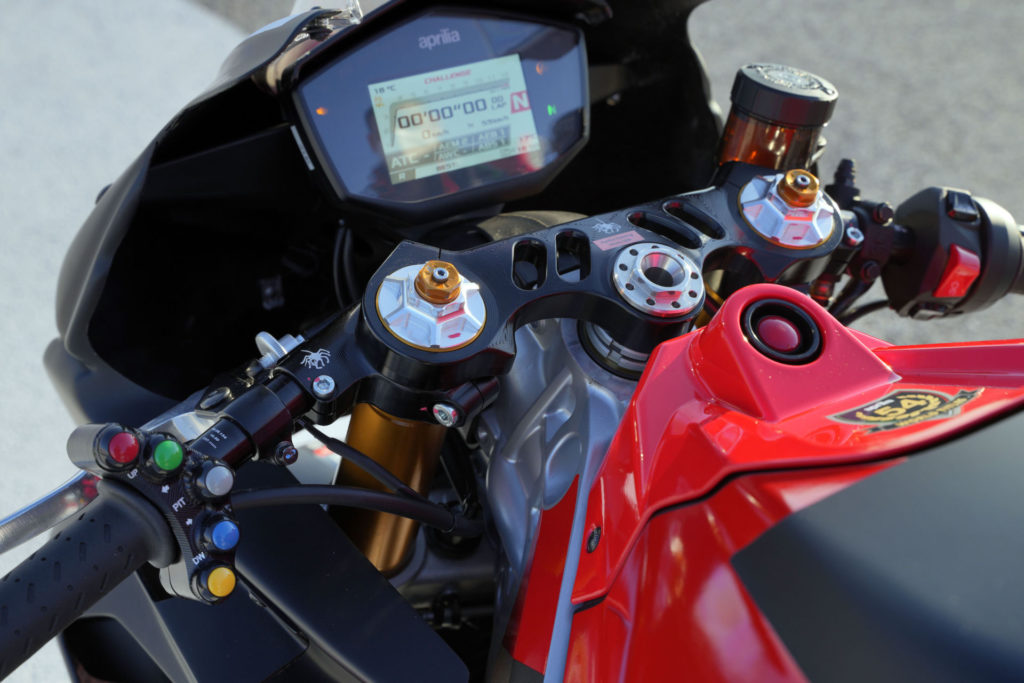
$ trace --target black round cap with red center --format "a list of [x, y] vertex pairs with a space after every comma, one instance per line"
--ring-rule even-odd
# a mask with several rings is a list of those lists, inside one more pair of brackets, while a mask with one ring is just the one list
[[140, 445], [138, 440], [135, 435], [129, 432], [122, 431], [111, 438], [107, 449], [112, 460], [121, 464], [126, 464], [135, 460], [140, 452]]
[[745, 309], [741, 317], [744, 334], [755, 349], [774, 361], [794, 365], [808, 363], [817, 358], [821, 351], [822, 343], [822, 335], [813, 318], [796, 304], [780, 299], [766, 299], [753, 303]]

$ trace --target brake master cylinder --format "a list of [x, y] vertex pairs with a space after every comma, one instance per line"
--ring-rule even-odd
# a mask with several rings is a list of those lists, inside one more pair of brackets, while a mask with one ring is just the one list
[[779, 170], [811, 167], [825, 145], [821, 132], [832, 115], [838, 94], [836, 88], [823, 78], [796, 68], [774, 64], [751, 64], [741, 68], [736, 75], [731, 93], [732, 106], [723, 134], [719, 151], [719, 163], [738, 161]]

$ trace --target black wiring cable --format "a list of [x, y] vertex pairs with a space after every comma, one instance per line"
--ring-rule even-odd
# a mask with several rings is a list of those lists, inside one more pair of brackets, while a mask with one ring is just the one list
[[348, 303], [352, 298], [352, 291], [347, 291], [348, 296], [343, 296], [342, 287], [343, 282], [341, 278], [340, 258], [347, 234], [347, 228], [341, 226], [336, 234], [332, 251], [332, 277], [335, 296], [340, 309], [345, 309]]
[[341, 251], [342, 275], [352, 301], [360, 301], [359, 290], [356, 282], [354, 269], [351, 261], [352, 241], [352, 229], [345, 225], [344, 232], [344, 241]]
[[481, 536], [485, 528], [482, 520], [466, 518], [442, 506], [426, 501], [410, 499], [404, 496], [359, 488], [324, 485], [301, 485], [286, 487], [241, 491], [231, 495], [231, 505], [235, 510], [280, 505], [305, 504], [321, 504], [368, 509], [402, 516], [436, 528], [444, 532], [463, 537]]
[[836, 319], [841, 321], [853, 304], [871, 288], [874, 280], [865, 280], [857, 278], [851, 278], [846, 284], [838, 296], [827, 309]]
[[848, 325], [863, 316], [889, 306], [888, 300], [883, 299], [867, 303], [852, 310], [845, 314], [837, 317], [837, 320], [844, 325]]
[[391, 472], [368, 456], [340, 440], [330, 437], [315, 427], [308, 419], [303, 417], [297, 420], [298, 424], [334, 453], [351, 462], [369, 474], [380, 483], [406, 498], [430, 504], [427, 499], [403, 482]]

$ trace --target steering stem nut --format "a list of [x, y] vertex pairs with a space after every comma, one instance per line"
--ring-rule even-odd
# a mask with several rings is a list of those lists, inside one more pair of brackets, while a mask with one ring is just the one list
[[795, 207], [809, 207], [815, 202], [819, 189], [819, 180], [808, 171], [801, 169], [792, 169], [786, 173], [783, 179], [778, 184], [777, 190], [780, 197], [789, 205]]
[[450, 303], [458, 297], [461, 287], [461, 277], [456, 268], [453, 264], [439, 260], [432, 260], [426, 262], [417, 275], [415, 281], [415, 288], [417, 292], [424, 300], [437, 305]]

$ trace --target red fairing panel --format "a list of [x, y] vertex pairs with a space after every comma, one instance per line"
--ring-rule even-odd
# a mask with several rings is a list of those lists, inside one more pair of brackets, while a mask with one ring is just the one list
[[[1024, 404], [1024, 341], [899, 348], [845, 328], [807, 296], [783, 286], [762, 284], [748, 287], [731, 296], [705, 328], [662, 344], [655, 350], [588, 497], [584, 538], [598, 526], [602, 531], [600, 543], [593, 553], [582, 552], [571, 601], [579, 605], [608, 595], [652, 516], [659, 510], [704, 498], [729, 477], [749, 472], [865, 463], [916, 450]], [[805, 365], [787, 365], [769, 359], [751, 346], [741, 328], [741, 314], [751, 303], [763, 299], [783, 300], [797, 305], [815, 320], [823, 338], [820, 357]]]
[[[731, 569], [730, 557], [786, 516], [901, 460], [901, 454], [913, 452], [1024, 404], [1024, 340], [899, 348], [843, 327], [808, 297], [783, 286], [755, 285], [732, 295], [706, 328], [664, 343], [655, 350], [589, 493], [583, 539], [600, 527], [600, 541], [591, 553], [582, 547], [571, 598], [579, 610], [574, 617], [565, 671], [566, 680], [802, 681], [804, 676]], [[740, 318], [749, 305], [761, 299], [780, 299], [801, 307], [815, 322], [823, 338], [820, 356], [805, 365], [784, 365], [761, 354], [745, 338]], [[542, 580], [538, 590], [523, 589], [506, 643], [516, 659], [540, 673], [550, 645], [555, 583]], [[563, 560], [569, 531], [564, 509], [545, 511], [535, 556]]]
[[746, 592], [730, 565], [730, 557], [782, 518], [903, 459], [893, 459], [877, 464], [808, 471], [750, 475], [734, 480], [706, 500], [659, 513], [646, 526], [605, 598], [574, 615], [565, 681], [651, 681], [680, 680], [709, 682], [801, 682], [806, 678]]

